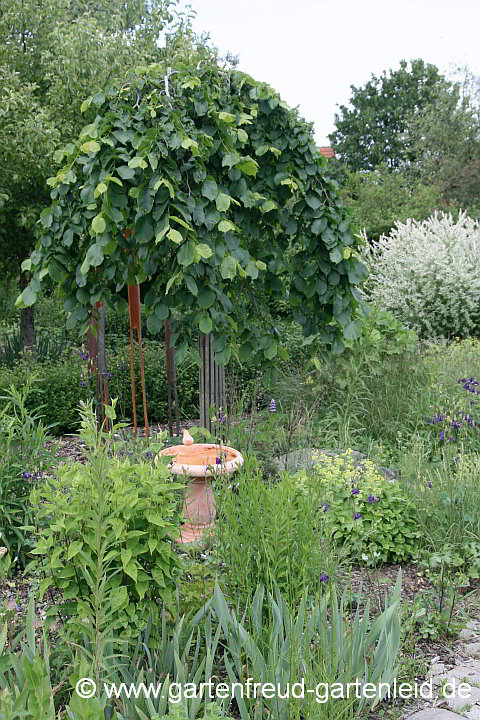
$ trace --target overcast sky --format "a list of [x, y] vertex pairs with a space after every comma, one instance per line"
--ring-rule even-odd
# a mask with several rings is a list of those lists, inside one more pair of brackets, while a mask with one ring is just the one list
[[327, 135], [334, 130], [334, 116], [338, 104], [347, 104], [351, 94], [350, 85], [362, 86], [369, 80], [372, 72], [378, 76], [383, 70], [398, 69], [400, 59], [421, 58], [447, 72], [451, 63], [468, 64], [476, 74], [480, 74], [480, 0], [202, 0], [189, 0], [197, 15], [194, 25], [195, 31], [209, 31], [213, 43], [224, 53], [228, 51], [239, 56], [240, 69], [275, 88], [291, 107], [299, 106], [301, 116], [314, 123], [317, 142], [322, 145], [328, 144]]

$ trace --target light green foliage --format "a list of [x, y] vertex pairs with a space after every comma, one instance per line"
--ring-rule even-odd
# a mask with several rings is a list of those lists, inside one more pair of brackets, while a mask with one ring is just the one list
[[316, 521], [317, 509], [307, 495], [303, 493], [294, 480], [287, 479], [280, 483], [264, 481], [259, 470], [250, 462], [245, 470], [216, 483], [215, 493], [217, 500], [217, 537], [216, 554], [226, 571], [225, 580], [231, 593], [241, 598], [242, 603], [249, 603], [259, 582], [270, 590], [275, 583], [292, 603], [299, 597], [306, 585], [316, 586], [320, 573], [333, 574], [339, 555], [332, 549], [328, 539]]
[[319, 453], [314, 470], [311, 475], [302, 475], [297, 477], [298, 484], [321, 512], [321, 520], [325, 533], [356, 562], [373, 566], [389, 562], [406, 562], [417, 554], [419, 533], [415, 513], [415, 506], [402, 489], [397, 481], [393, 483], [382, 476], [367, 459], [357, 468], [354, 459], [348, 453], [335, 458]]
[[351, 251], [356, 242], [334, 184], [325, 175], [325, 161], [316, 148], [310, 126], [288, 107], [271, 88], [238, 71], [221, 69], [211, 58], [193, 70], [190, 64], [181, 65], [167, 80], [169, 95], [164, 94], [167, 68], [159, 62], [141, 68], [118, 89], [87, 100], [84, 107], [97, 106], [95, 119], [84, 127], [77, 139], [55, 155], [62, 168], [50, 180], [52, 205], [40, 214], [41, 237], [31, 258], [32, 279], [17, 301], [20, 307], [33, 305], [42, 282], [62, 287], [69, 327], [87, 324], [91, 307], [99, 300], [121, 307], [125, 285], [146, 283], [147, 329], [152, 333], [160, 332], [167, 317], [171, 317], [178, 362], [183, 359], [192, 340], [191, 328], [213, 333], [217, 364], [226, 365], [234, 348], [245, 358], [258, 352], [266, 366], [287, 355], [275, 330], [270, 306], [288, 298], [288, 315], [301, 325], [305, 336], [317, 335], [322, 343], [341, 352], [344, 337], [350, 337], [356, 326], [353, 313], [358, 301], [351, 289], [365, 279], [365, 267]]
[[[149, 613], [156, 620], [158, 616], [157, 598], [167, 599], [174, 589], [180, 561], [171, 546], [170, 534], [175, 535], [183, 484], [170, 482], [167, 468], [140, 462], [134, 464], [108, 455], [117, 425], [106, 435], [97, 431], [91, 405], [83, 404], [81, 412], [82, 422], [80, 437], [86, 444], [88, 465], [76, 463], [60, 466], [57, 477], [48, 479], [33, 491], [31, 501], [37, 523], [35, 530], [37, 537], [36, 545], [31, 554], [37, 557], [28, 567], [40, 577], [41, 596], [51, 586], [61, 587], [64, 601], [55, 609], [70, 619], [67, 626], [74, 637], [85, 633], [93, 643], [98, 626], [102, 626], [102, 637], [108, 638], [110, 633], [127, 637], [146, 625]], [[114, 410], [110, 407], [109, 414], [114, 417]]]
[[[204, 720], [223, 720], [233, 720], [232, 717], [224, 715], [218, 705], [214, 703], [210, 703], [205, 708], [205, 713], [203, 716]], [[181, 706], [174, 704], [170, 706], [170, 709], [168, 715], [164, 715], [158, 720], [190, 720], [189, 716]]]

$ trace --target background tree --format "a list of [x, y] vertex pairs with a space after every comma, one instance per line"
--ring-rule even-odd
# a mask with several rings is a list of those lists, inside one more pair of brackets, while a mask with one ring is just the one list
[[386, 163], [389, 169], [395, 169], [415, 159], [415, 152], [409, 132], [409, 125], [412, 115], [422, 113], [441, 94], [447, 92], [450, 85], [434, 65], [428, 64], [420, 59], [410, 61], [410, 68], [405, 60], [401, 61], [399, 70], [385, 72], [379, 77], [372, 74], [372, 78], [362, 87], [351, 86], [352, 94], [350, 101], [351, 107], [340, 106], [340, 114], [335, 114], [336, 130], [328, 137], [336, 152], [352, 171], [372, 170], [382, 163]]
[[[84, 121], [79, 112], [80, 104], [86, 96], [125, 76], [125, 72], [140, 62], [152, 61], [162, 54], [175, 52], [175, 29], [185, 24], [188, 32], [189, 17], [176, 14], [176, 0], [126, 0], [102, 0], [66, 3], [61, 0], [0, 0], [0, 254], [3, 273], [19, 276], [21, 262], [28, 256], [35, 244], [39, 208], [49, 203], [49, 194], [44, 180], [55, 171], [51, 151], [58, 142], [77, 134]], [[22, 310], [22, 326], [24, 345], [32, 345], [34, 341], [33, 308]], [[160, 48], [159, 44], [164, 34], [167, 48]]]

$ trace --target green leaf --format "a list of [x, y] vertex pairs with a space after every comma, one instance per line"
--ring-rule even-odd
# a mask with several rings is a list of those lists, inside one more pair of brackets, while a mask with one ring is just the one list
[[214, 178], [209, 175], [204, 182], [202, 186], [202, 195], [212, 201], [214, 201], [218, 194], [218, 187], [216, 182]]
[[96, 215], [93, 220], [91, 226], [93, 231], [97, 234], [101, 234], [105, 231], [106, 227], [106, 223], [101, 214]]
[[93, 153], [98, 152], [101, 148], [100, 144], [98, 142], [94, 141], [89, 141], [85, 143], [84, 143], [80, 146], [80, 150], [83, 152], [88, 153]]
[[216, 207], [219, 212], [223, 212], [228, 210], [230, 206], [230, 196], [224, 193], [219, 193], [216, 199]]
[[236, 229], [234, 224], [228, 220], [221, 220], [218, 225], [217, 228], [219, 231], [225, 233], [231, 231], [235, 231]]
[[343, 257], [341, 250], [337, 247], [334, 248], [334, 249], [330, 251], [329, 255], [330, 259], [333, 263], [337, 264], [342, 261]]
[[132, 158], [131, 158], [128, 163], [128, 167], [134, 169], [138, 167], [145, 169], [148, 167], [148, 163], [140, 156], [136, 156]]
[[248, 176], [255, 176], [258, 170], [259, 166], [257, 162], [251, 158], [247, 156], [246, 158], [242, 158], [242, 160], [234, 166], [238, 169], [244, 174]]
[[277, 343], [273, 342], [268, 348], [264, 350], [264, 354], [266, 358], [271, 359], [272, 359], [277, 356]]
[[36, 302], [37, 296], [36, 292], [34, 292], [30, 286], [26, 287], [17, 299], [15, 303], [15, 307], [19, 308], [23, 308], [30, 307]]
[[196, 251], [202, 258], [206, 259], [210, 258], [213, 254], [213, 252], [211, 248], [207, 244], [201, 243], [196, 246]]
[[231, 355], [231, 348], [230, 346], [226, 346], [221, 352], [215, 354], [215, 361], [217, 365], [222, 366], [226, 365], [230, 359]]
[[155, 314], [159, 320], [165, 321], [164, 320], [168, 318], [169, 312], [169, 307], [162, 303], [160, 303], [155, 306]]
[[267, 269], [267, 265], [262, 261], [257, 260], [255, 263], [258, 269], [264, 271]]
[[356, 321], [351, 321], [343, 330], [344, 337], [349, 340], [356, 340], [360, 336], [360, 332], [355, 322]]
[[234, 122], [235, 120], [235, 115], [232, 114], [228, 112], [221, 111], [218, 115], [219, 119], [230, 124]]
[[121, 178], [126, 179], [132, 179], [135, 175], [135, 171], [131, 168], [126, 165], [122, 165], [117, 168], [116, 171], [120, 176]]
[[212, 290], [207, 288], [201, 291], [198, 296], [197, 301], [198, 306], [203, 309], [207, 309], [214, 304], [216, 295]]
[[205, 334], [209, 334], [213, 327], [211, 318], [208, 313], [202, 313], [200, 317], [198, 325], [201, 332]]
[[223, 279], [232, 279], [236, 276], [237, 263], [236, 259], [230, 255], [229, 255], [224, 258], [220, 267], [220, 273]]
[[172, 228], [168, 231], [167, 237], [173, 242], [177, 244], [179, 244], [183, 242], [183, 237], [180, 232]]
[[315, 220], [314, 221], [311, 226], [311, 231], [316, 235], [318, 235], [325, 230], [328, 224], [328, 222], [326, 218], [319, 218]]
[[147, 318], [147, 327], [148, 331], [152, 334], [157, 334], [161, 331], [163, 327], [163, 323], [161, 319], [156, 316], [156, 314], [149, 314]]
[[260, 207], [260, 209], [262, 213], [266, 213], [271, 211], [277, 208], [277, 207], [276, 203], [271, 200], [266, 200]]
[[322, 205], [322, 203], [319, 197], [315, 195], [307, 195], [305, 199], [307, 204], [313, 209], [316, 210]]
[[189, 290], [192, 295], [197, 296], [198, 294], [198, 288], [196, 283], [193, 277], [189, 275], [185, 275], [185, 282]]
[[90, 266], [97, 267], [103, 262], [104, 257], [104, 253], [102, 248], [97, 242], [88, 248], [85, 260]]
[[172, 220], [176, 222], [188, 230], [193, 231], [193, 228], [186, 222], [182, 219], [176, 216], [170, 216], [170, 220]]
[[32, 262], [30, 258], [29, 258], [25, 260], [24, 260], [21, 265], [21, 270], [24, 271], [29, 271], [31, 268]]
[[80, 550], [82, 549], [83, 545], [83, 541], [77, 540], [73, 541], [72, 541], [68, 547], [67, 558], [67, 560], [70, 560], [77, 555]]
[[237, 130], [237, 136], [240, 142], [245, 143], [248, 141], [248, 135], [246, 131], [243, 129], [241, 128]]
[[89, 108], [92, 101], [92, 97], [90, 97], [83, 101], [80, 107], [80, 112], [82, 113], [86, 112]]
[[102, 194], [106, 192], [107, 190], [108, 189], [106, 184], [102, 182], [97, 185], [95, 189], [95, 193], [97, 196]]
[[105, 101], [105, 95], [101, 92], [97, 92], [91, 99], [91, 100], [94, 104], [98, 106], [102, 105]]
[[196, 254], [195, 249], [195, 244], [191, 239], [189, 241], [183, 244], [179, 251], [177, 255], [177, 260], [179, 264], [185, 267], [193, 263]]

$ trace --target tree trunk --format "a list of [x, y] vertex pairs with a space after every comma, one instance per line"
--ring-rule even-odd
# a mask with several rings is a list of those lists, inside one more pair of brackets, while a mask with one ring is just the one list
[[[34, 306], [21, 309], [20, 322], [20, 340], [23, 351], [28, 350], [34, 352], [36, 342], [35, 329]], [[21, 273], [19, 282], [20, 290], [22, 291], [28, 286], [28, 280], [25, 273]]]

